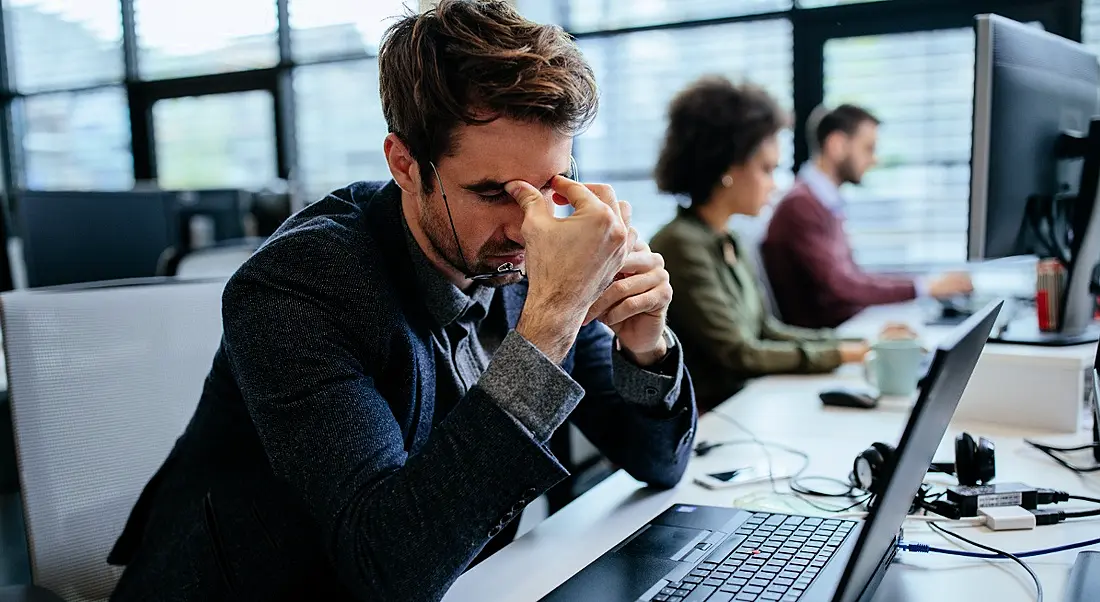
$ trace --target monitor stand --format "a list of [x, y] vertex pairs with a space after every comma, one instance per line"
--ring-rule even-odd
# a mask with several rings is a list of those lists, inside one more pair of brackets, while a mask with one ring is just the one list
[[1071, 334], [1065, 334], [1057, 332], [1043, 332], [1039, 330], [1034, 314], [1010, 321], [1003, 330], [993, 332], [989, 338], [989, 342], [1052, 347], [1061, 347], [1085, 344], [1096, 344], [1100, 337], [1100, 324], [1090, 323], [1084, 331]]

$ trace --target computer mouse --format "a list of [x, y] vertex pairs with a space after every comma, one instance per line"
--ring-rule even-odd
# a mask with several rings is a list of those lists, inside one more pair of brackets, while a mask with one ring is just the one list
[[851, 388], [837, 388], [823, 391], [818, 394], [823, 404], [827, 406], [844, 407], [866, 409], [871, 409], [876, 407], [878, 403], [878, 397], [869, 391]]

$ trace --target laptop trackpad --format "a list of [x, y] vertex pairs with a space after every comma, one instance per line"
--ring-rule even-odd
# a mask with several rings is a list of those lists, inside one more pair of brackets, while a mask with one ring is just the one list
[[679, 560], [688, 549], [692, 548], [709, 535], [709, 531], [691, 528], [655, 524], [651, 524], [618, 551], [632, 556], [641, 556]]

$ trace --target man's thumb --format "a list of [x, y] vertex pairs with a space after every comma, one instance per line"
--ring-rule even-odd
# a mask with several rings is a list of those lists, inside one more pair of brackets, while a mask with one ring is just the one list
[[545, 213], [550, 213], [546, 200], [540, 191], [530, 184], [521, 180], [514, 180], [505, 184], [505, 190], [525, 212], [525, 214], [530, 215], [534, 212]]

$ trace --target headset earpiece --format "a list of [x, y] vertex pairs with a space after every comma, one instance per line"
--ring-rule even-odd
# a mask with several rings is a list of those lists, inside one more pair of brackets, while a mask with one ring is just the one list
[[954, 471], [960, 485], [969, 486], [983, 485], [992, 481], [995, 476], [995, 446], [991, 440], [982, 437], [976, 442], [970, 434], [962, 433], [955, 440], [955, 462]]
[[852, 477], [853, 485], [876, 496], [882, 495], [893, 469], [895, 451], [893, 447], [885, 443], [875, 442], [872, 446], [862, 452], [855, 460]]

